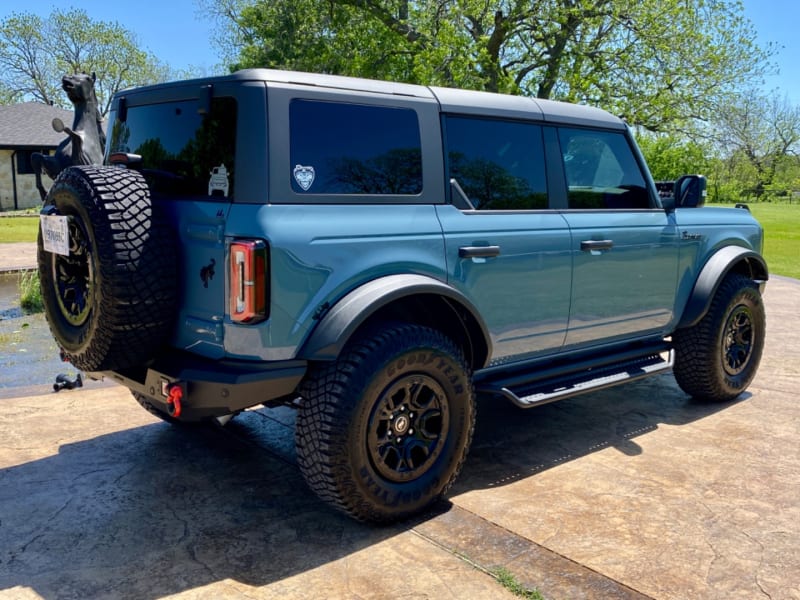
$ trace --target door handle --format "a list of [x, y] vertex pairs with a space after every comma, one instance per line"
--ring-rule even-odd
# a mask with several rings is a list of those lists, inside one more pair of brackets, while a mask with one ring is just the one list
[[610, 250], [613, 246], [613, 240], [583, 240], [580, 244], [581, 251], [597, 251]]
[[495, 257], [500, 255], [500, 246], [465, 246], [459, 248], [459, 258], [482, 258]]

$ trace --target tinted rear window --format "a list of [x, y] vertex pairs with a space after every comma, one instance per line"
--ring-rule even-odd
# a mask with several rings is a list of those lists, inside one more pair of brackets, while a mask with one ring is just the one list
[[142, 159], [142, 170], [154, 196], [183, 197], [231, 197], [233, 193], [236, 132], [236, 102], [232, 97], [213, 98], [209, 114], [200, 114], [198, 101], [193, 100], [129, 107], [126, 122], [115, 121], [110, 139], [110, 153], [121, 152], [139, 155]]
[[290, 105], [290, 139], [291, 181], [292, 189], [298, 193], [331, 194], [373, 194], [414, 195], [422, 192], [422, 164], [420, 134], [417, 115], [413, 109], [306, 100], [293, 100]]
[[450, 116], [446, 120], [446, 142], [448, 162], [448, 178], [455, 178], [477, 210], [520, 210], [543, 209], [548, 207], [543, 143], [541, 127], [530, 123]]

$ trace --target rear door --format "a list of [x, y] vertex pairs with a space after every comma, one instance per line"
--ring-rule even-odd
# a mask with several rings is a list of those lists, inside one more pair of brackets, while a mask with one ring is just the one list
[[678, 254], [678, 237], [674, 218], [658, 207], [625, 131], [607, 131], [565, 127], [558, 130], [561, 156], [567, 188], [568, 206], [563, 215], [570, 227], [573, 262], [573, 279], [569, 325], [565, 348], [659, 334], [672, 318], [677, 282]]
[[[489, 329], [493, 346], [492, 364], [520, 360], [559, 349], [564, 342], [569, 312], [571, 259], [569, 233], [563, 215], [548, 208], [547, 179], [541, 126], [537, 123], [508, 119], [489, 119], [472, 116], [447, 115], [442, 119], [449, 181], [454, 179], [453, 204], [437, 207], [445, 238], [449, 283], [467, 296], [479, 309]], [[464, 196], [473, 206], [465, 205]]]
[[130, 95], [122, 100], [122, 111], [118, 106], [112, 122], [108, 154], [123, 152], [134, 156], [134, 165], [147, 179], [155, 209], [164, 211], [172, 228], [170, 234], [179, 237], [179, 313], [173, 345], [215, 358], [223, 356], [222, 340], [224, 309], [225, 222], [231, 202], [235, 195], [237, 120], [237, 101], [223, 83], [215, 87], [193, 84]]

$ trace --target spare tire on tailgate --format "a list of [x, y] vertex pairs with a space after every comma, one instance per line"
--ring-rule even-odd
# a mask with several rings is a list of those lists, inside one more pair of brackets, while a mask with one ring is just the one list
[[38, 240], [38, 263], [43, 301], [49, 326], [66, 359], [79, 369], [87, 371], [117, 370], [144, 364], [151, 360], [171, 335], [176, 313], [177, 248], [173, 234], [152, 204], [147, 184], [141, 173], [117, 167], [97, 166], [76, 166], [64, 170], [55, 181], [46, 198], [41, 214], [67, 216], [69, 256], [58, 254], [44, 250], [41, 227]]

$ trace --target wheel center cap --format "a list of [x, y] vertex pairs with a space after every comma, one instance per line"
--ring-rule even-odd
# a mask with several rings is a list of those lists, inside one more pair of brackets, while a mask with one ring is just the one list
[[408, 417], [404, 415], [400, 415], [395, 419], [393, 424], [395, 430], [397, 434], [402, 434], [404, 433], [409, 429], [410, 421]]

